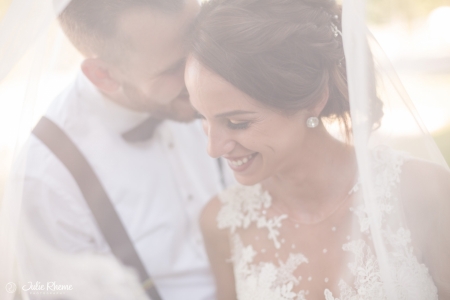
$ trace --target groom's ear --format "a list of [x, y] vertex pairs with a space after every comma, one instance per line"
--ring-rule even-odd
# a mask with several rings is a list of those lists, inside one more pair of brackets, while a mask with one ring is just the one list
[[112, 76], [112, 71], [110, 66], [105, 62], [100, 59], [96, 58], [87, 58], [82, 62], [81, 67], [82, 71], [87, 78], [101, 91], [107, 94], [113, 94], [119, 91], [121, 86], [119, 82]]

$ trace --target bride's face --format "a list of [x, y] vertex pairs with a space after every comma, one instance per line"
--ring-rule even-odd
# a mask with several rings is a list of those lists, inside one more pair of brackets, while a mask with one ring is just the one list
[[293, 166], [293, 162], [301, 155], [301, 151], [307, 135], [306, 120], [306, 112], [300, 111], [293, 115], [287, 115], [270, 108], [257, 101], [227, 82], [220, 76], [208, 70], [199, 63], [194, 58], [190, 57], [187, 64], [185, 78], [191, 102], [203, 120], [203, 126], [208, 138], [208, 154], [213, 157], [225, 157], [234, 172], [236, 178], [241, 184], [252, 185], [278, 173], [288, 171]]

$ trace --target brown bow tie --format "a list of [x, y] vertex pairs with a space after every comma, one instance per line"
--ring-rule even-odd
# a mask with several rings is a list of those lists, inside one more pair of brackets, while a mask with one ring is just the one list
[[143, 142], [148, 140], [152, 138], [155, 130], [158, 126], [163, 120], [162, 119], [158, 119], [154, 117], [150, 117], [143, 122], [137, 126], [126, 132], [122, 134], [122, 136], [127, 142], [132, 143]]

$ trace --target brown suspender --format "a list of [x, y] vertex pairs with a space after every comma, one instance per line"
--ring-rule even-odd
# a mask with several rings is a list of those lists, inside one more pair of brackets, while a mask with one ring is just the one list
[[44, 116], [33, 130], [33, 134], [47, 146], [53, 153], [65, 166], [73, 176], [94, 216], [99, 227], [113, 254], [126, 265], [134, 268], [138, 273], [143, 286], [146, 291], [148, 296], [153, 300], [162, 300], [151, 278], [148, 274], [123, 225], [99, 179], [90, 165], [83, 155], [69, 137], [53, 122]]

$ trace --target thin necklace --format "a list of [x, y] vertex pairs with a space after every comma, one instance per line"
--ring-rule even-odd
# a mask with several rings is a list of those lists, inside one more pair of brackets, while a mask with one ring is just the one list
[[298, 224], [307, 225], [316, 225], [323, 222], [332, 216], [345, 204], [352, 194], [353, 194], [359, 190], [359, 179], [357, 182], [343, 198], [335, 208], [329, 213], [324, 217], [316, 221], [312, 222], [306, 222], [300, 221], [295, 218], [289, 213], [283, 212], [282, 209], [278, 208], [276, 205], [272, 205], [272, 208], [278, 212], [278, 213], [287, 215], [289, 220], [294, 223]]

